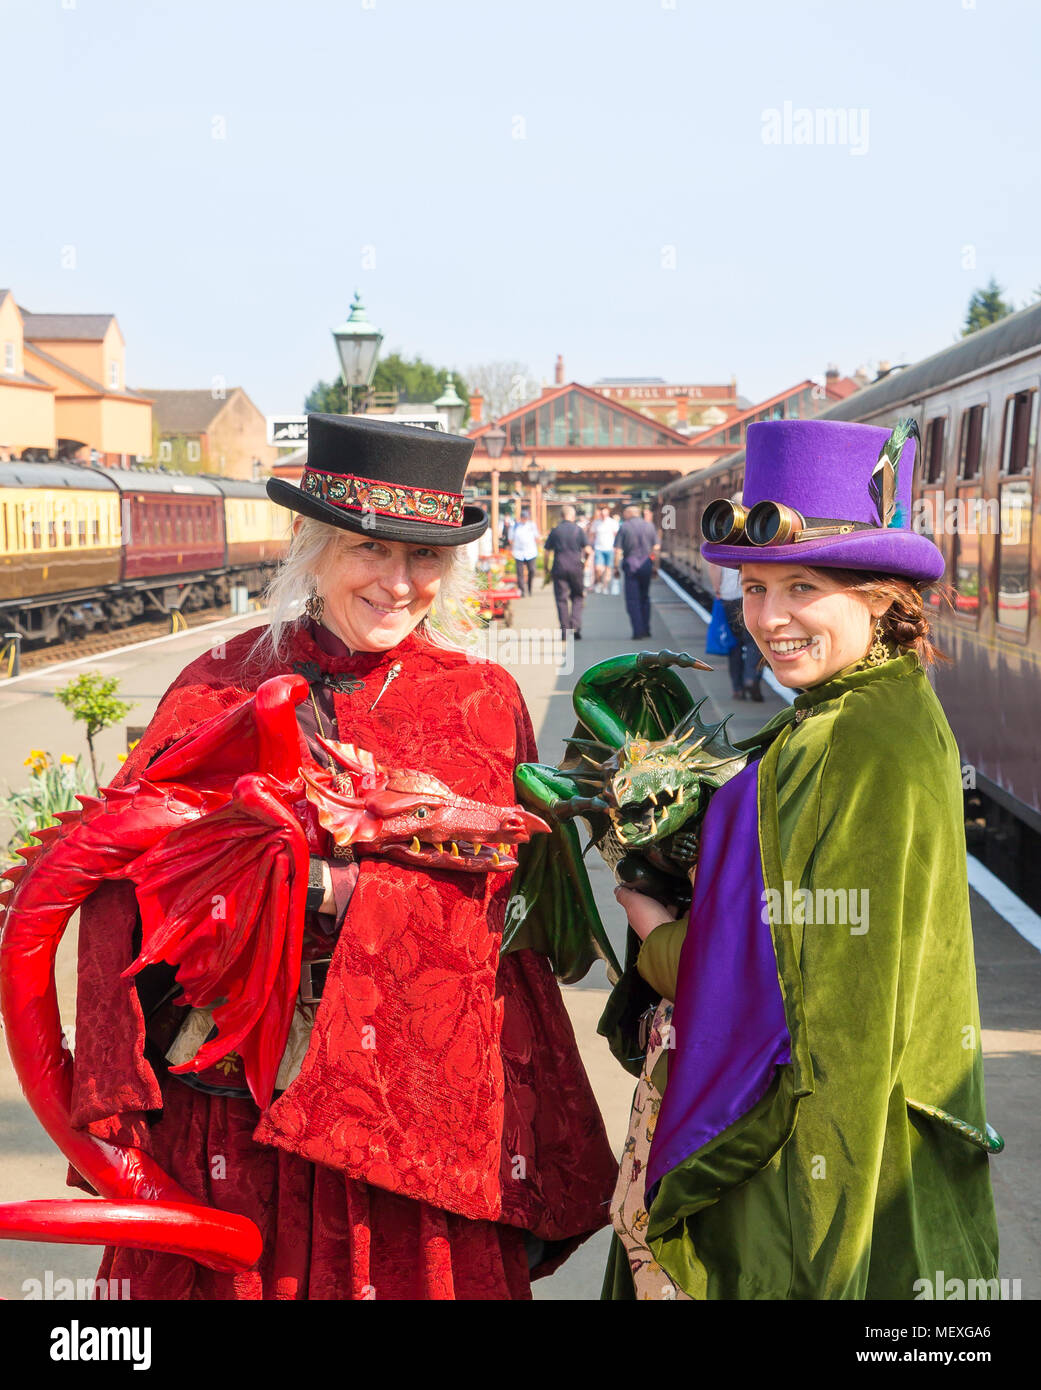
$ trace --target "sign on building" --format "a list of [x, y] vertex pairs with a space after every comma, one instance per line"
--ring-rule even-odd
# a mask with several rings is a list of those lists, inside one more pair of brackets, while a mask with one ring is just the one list
[[307, 415], [279, 415], [267, 417], [267, 442], [272, 445], [283, 446], [298, 446], [307, 440]]

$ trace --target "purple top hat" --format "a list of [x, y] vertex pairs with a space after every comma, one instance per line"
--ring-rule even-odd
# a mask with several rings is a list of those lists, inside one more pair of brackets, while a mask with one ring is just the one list
[[[883, 524], [878, 464], [890, 430], [862, 424], [814, 420], [765, 422], [748, 426], [743, 506], [750, 511], [756, 503], [775, 502], [798, 513], [806, 535], [781, 544], [754, 545], [743, 535], [733, 543], [704, 543], [700, 553], [711, 563], [735, 569], [745, 563], [780, 563], [855, 569], [895, 575], [921, 582], [937, 581], [944, 572], [943, 556], [933, 542], [910, 527], [915, 438], [909, 437], [903, 445], [893, 480], [893, 512], [888, 524]], [[853, 526], [841, 534], [813, 535], [814, 530], [835, 528], [846, 522]]]

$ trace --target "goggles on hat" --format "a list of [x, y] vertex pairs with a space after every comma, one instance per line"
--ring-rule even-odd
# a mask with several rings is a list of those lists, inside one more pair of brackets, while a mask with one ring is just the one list
[[726, 499], [716, 499], [705, 508], [701, 520], [702, 537], [711, 544], [748, 544], [758, 547], [787, 544], [829, 536], [847, 534], [858, 529], [879, 529], [873, 523], [804, 516], [796, 510], [782, 503], [764, 500], [747, 509]]

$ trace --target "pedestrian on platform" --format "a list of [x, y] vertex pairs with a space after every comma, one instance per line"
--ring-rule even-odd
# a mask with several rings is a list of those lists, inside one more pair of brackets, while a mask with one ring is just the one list
[[553, 554], [553, 568], [551, 574], [562, 637], [566, 638], [568, 631], [573, 632], [575, 640], [582, 640], [581, 626], [584, 597], [583, 567], [593, 551], [583, 530], [577, 523], [575, 506], [569, 504], [562, 507], [562, 520], [547, 536], [544, 548], [547, 554]]
[[638, 640], [650, 637], [650, 582], [657, 570], [659, 547], [657, 531], [652, 523], [642, 519], [640, 506], [633, 504], [624, 509], [622, 523], [618, 530], [614, 543], [615, 572], [623, 577], [626, 607], [632, 628], [632, 640]]
[[[499, 956], [514, 863], [507, 844], [445, 843], [445, 806], [509, 830], [510, 841], [532, 829], [515, 805], [515, 765], [538, 758], [529, 715], [515, 680], [465, 647], [467, 596], [474, 588], [462, 549], [489, 524], [481, 507], [463, 506], [464, 476], [472, 440], [360, 416], [308, 416], [308, 461], [299, 487], [270, 479], [271, 500], [297, 513], [287, 554], [268, 591], [270, 622], [224, 641], [186, 667], [162, 700], [112, 786], [136, 787], [159, 756], [193, 768], [201, 807], [219, 819], [215, 858], [166, 871], [179, 926], [200, 893], [198, 926], [176, 960], [188, 961], [189, 983], [175, 981], [164, 957], [139, 976], [128, 976], [142, 939], [133, 882], [106, 881], [81, 904], [75, 1061], [41, 1058], [39, 1067], [71, 1071], [71, 1123], [83, 1154], [100, 1138], [106, 1162], [129, 1183], [144, 1163], [166, 1171], [175, 1206], [184, 1206], [170, 1243], [194, 1216], [217, 1208], [256, 1223], [263, 1251], [252, 1269], [239, 1272], [162, 1250], [169, 1208], [149, 1219], [148, 1244], [159, 1249], [106, 1248], [99, 1278], [125, 1280], [131, 1298], [180, 1300], [466, 1300], [530, 1299], [530, 1280], [553, 1269], [605, 1220], [616, 1164], [546, 955], [525, 946]], [[210, 1049], [196, 1068], [200, 1046], [219, 1042], [211, 1011], [187, 1006], [180, 987], [210, 978], [243, 1018], [258, 1020], [226, 1054]], [[278, 755], [291, 770], [284, 787], [297, 823], [291, 856], [274, 841], [277, 802], [245, 775]], [[273, 726], [253, 699], [260, 686], [292, 691], [291, 732]], [[385, 817], [415, 819], [418, 830], [384, 854], [372, 846]], [[293, 908], [241, 945], [244, 920]], [[160, 843], [176, 865], [197, 820]], [[303, 797], [294, 778], [332, 788], [333, 801]], [[310, 874], [304, 886], [293, 865], [310, 850]], [[246, 876], [247, 859], [274, 876], [261, 882]], [[268, 795], [259, 821], [243, 798]], [[227, 718], [233, 727], [225, 742], [208, 729]], [[227, 895], [217, 928], [211, 889]], [[253, 956], [284, 936], [297, 945]], [[240, 820], [221, 819], [229, 793]], [[9, 931], [0, 968], [10, 970]]]
[[722, 601], [726, 618], [735, 642], [727, 655], [733, 699], [762, 702], [761, 680], [762, 656], [744, 624], [740, 573], [738, 569], [709, 565], [708, 569], [716, 597]]
[[989, 1164], [1004, 1142], [986, 1122], [982, 1054], [967, 881], [960, 751], [925, 671], [935, 658], [925, 593], [943, 575], [944, 559], [931, 540], [910, 528], [915, 422], [900, 422], [894, 431], [859, 424], [783, 421], [749, 426], [743, 500], [749, 516], [714, 502], [701, 554], [712, 564], [740, 570], [746, 627], [781, 685], [799, 694], [755, 738], [742, 741], [751, 760], [714, 793], [703, 821], [689, 919], [674, 920], [668, 906], [625, 888], [615, 890], [642, 945], [637, 969], [660, 998], [613, 1207], [617, 1234], [605, 1297], [772, 1300], [931, 1299], [937, 1280], [958, 1281], [969, 1297], [998, 1297], [998, 1243]]
[[528, 508], [523, 508], [519, 519], [514, 526], [511, 539], [511, 548], [514, 559], [517, 580], [522, 596], [528, 596], [533, 592], [540, 538], [540, 534]]
[[594, 550], [594, 586], [596, 592], [605, 594], [609, 592], [614, 544], [620, 522], [611, 513], [607, 505], [603, 504], [596, 509], [596, 514], [592, 523], [590, 539]]

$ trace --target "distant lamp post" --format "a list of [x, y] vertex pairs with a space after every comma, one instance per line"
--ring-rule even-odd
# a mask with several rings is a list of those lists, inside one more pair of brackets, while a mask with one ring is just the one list
[[494, 547], [498, 547], [499, 519], [499, 471], [496, 465], [502, 458], [507, 436], [505, 431], [500, 426], [494, 426], [482, 436], [486, 452], [491, 464], [490, 473], [491, 505], [491, 527]]
[[533, 518], [538, 526], [542, 529], [543, 523], [541, 501], [540, 474], [536, 456], [534, 451], [526, 471], [526, 478], [531, 490], [530, 497], [530, 505]]
[[463, 418], [466, 412], [466, 402], [459, 396], [455, 386], [453, 374], [449, 372], [444, 393], [434, 403], [435, 409], [445, 417], [449, 432], [458, 433], [461, 429]]
[[348, 319], [333, 334], [340, 360], [342, 381], [347, 390], [348, 413], [351, 413], [352, 394], [356, 389], [368, 390], [374, 377], [377, 359], [383, 336], [366, 318], [364, 308], [360, 300], [360, 294], [356, 291]]

